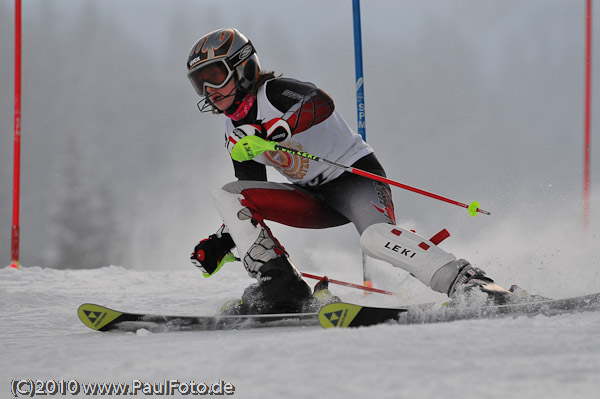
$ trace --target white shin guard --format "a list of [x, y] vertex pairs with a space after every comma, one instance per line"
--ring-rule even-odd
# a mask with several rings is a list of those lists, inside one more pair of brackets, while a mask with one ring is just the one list
[[258, 272], [265, 263], [280, 255], [274, 250], [278, 245], [275, 239], [271, 236], [270, 231], [261, 224], [252, 222], [252, 212], [246, 207], [242, 203], [244, 196], [240, 194], [234, 194], [221, 189], [213, 190], [213, 199], [214, 205], [222, 219], [236, 245], [238, 255], [243, 261], [245, 267], [248, 273], [251, 277], [260, 277]]
[[[445, 283], [432, 282], [435, 273], [443, 267], [456, 260], [455, 256], [443, 250], [432, 242], [412, 232], [397, 226], [382, 223], [368, 226], [360, 238], [361, 248], [367, 255], [390, 263], [394, 266], [399, 267], [410, 273], [427, 286], [437, 291], [446, 293], [448, 289]], [[448, 286], [452, 283], [454, 276], [448, 275]]]

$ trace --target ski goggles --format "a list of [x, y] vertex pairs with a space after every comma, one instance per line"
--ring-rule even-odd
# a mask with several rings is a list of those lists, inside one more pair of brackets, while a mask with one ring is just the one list
[[244, 62], [254, 54], [255, 50], [251, 43], [249, 42], [229, 57], [218, 58], [201, 64], [196, 68], [191, 69], [188, 73], [188, 77], [197, 93], [201, 96], [207, 96], [206, 89], [208, 87], [215, 89], [219, 89], [225, 86], [233, 76], [237, 66]]
[[219, 89], [225, 86], [233, 76], [234, 72], [224, 60], [220, 59], [221, 60], [216, 60], [207, 65], [205, 65], [196, 70], [189, 73], [188, 76], [196, 92], [201, 96], [207, 96], [206, 88], [210, 87], [214, 89]]

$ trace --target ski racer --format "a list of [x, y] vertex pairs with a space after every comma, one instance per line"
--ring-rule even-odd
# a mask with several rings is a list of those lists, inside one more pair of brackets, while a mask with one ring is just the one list
[[[290, 260], [289, 255], [265, 222], [274, 221], [289, 226], [306, 229], [321, 229], [353, 223], [360, 237], [361, 248], [369, 256], [386, 261], [409, 272], [431, 289], [452, 297], [467, 289], [477, 288], [484, 291], [496, 285], [483, 271], [439, 248], [435, 239], [428, 240], [397, 225], [390, 186], [336, 168], [283, 152], [266, 151], [251, 159], [240, 161], [232, 160], [236, 180], [213, 192], [214, 205], [224, 224], [196, 246], [190, 260], [208, 277], [217, 272], [225, 262], [236, 258], [232, 253], [234, 247], [248, 274], [258, 280], [244, 291], [242, 299], [227, 311], [238, 313], [268, 313], [301, 312], [314, 302], [312, 291]], [[251, 135], [278, 142], [287, 147], [325, 156], [331, 160], [383, 176], [385, 172], [371, 147], [350, 128], [338, 112], [330, 95], [313, 84], [282, 76], [262, 69], [253, 44], [236, 29], [220, 29], [204, 35], [193, 45], [187, 61], [188, 77], [201, 100], [197, 105], [201, 111], [225, 115], [225, 147], [230, 152], [243, 137]], [[266, 166], [272, 167], [288, 179], [289, 183], [267, 182]]]

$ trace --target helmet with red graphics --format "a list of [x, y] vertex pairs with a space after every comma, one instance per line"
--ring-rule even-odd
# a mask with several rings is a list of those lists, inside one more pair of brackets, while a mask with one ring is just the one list
[[188, 71], [187, 75], [197, 93], [201, 96], [206, 96], [206, 87], [221, 88], [225, 86], [232, 77], [236, 77], [236, 86], [244, 91], [248, 91], [257, 80], [260, 69], [260, 64], [252, 43], [236, 29], [227, 28], [211, 32], [200, 38], [191, 49], [187, 63]]

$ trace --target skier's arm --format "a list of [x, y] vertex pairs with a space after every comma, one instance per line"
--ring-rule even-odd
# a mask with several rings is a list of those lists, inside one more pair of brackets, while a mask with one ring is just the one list
[[269, 101], [278, 109], [283, 113], [282, 119], [286, 121], [289, 126], [292, 135], [300, 133], [321, 122], [328, 118], [333, 112], [335, 108], [333, 100], [326, 92], [312, 84], [288, 78], [277, 78], [266, 83], [266, 94]]
[[[230, 154], [233, 148], [239, 140], [246, 136], [255, 135], [269, 141], [281, 142], [287, 140], [290, 136], [300, 133], [325, 120], [333, 113], [335, 108], [333, 101], [329, 95], [312, 84], [285, 78], [278, 78], [267, 82], [265, 88], [268, 101], [283, 114], [281, 118], [275, 118], [268, 121], [259, 120], [254, 124], [245, 124], [235, 127], [226, 137], [225, 145]], [[234, 162], [238, 179], [243, 180], [266, 180], [266, 172], [260, 171], [262, 178], [256, 178], [257, 169], [250, 172], [252, 177], [247, 179], [245, 166], [238, 165]]]

